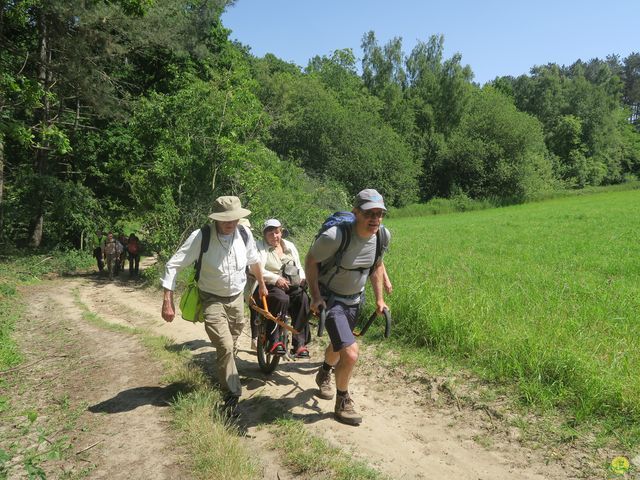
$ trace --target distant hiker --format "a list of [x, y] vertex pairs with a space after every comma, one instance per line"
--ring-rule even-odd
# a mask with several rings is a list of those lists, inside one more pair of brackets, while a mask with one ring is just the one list
[[[327, 309], [326, 326], [331, 342], [325, 352], [324, 363], [319, 369], [316, 376], [320, 399], [332, 399], [331, 373], [334, 368], [337, 393], [334, 412], [336, 420], [353, 425], [359, 425], [363, 419], [355, 409], [348, 390], [351, 376], [358, 357], [358, 345], [353, 334], [367, 278], [370, 278], [376, 302], [376, 311], [380, 316], [387, 307], [384, 300], [383, 288], [391, 289], [391, 283], [385, 280], [385, 271], [382, 257], [390, 242], [390, 233], [380, 224], [386, 212], [383, 198], [376, 190], [366, 189], [356, 194], [352, 211], [356, 221], [337, 224], [321, 232], [312, 245], [306, 258], [305, 269], [312, 299], [311, 309], [317, 312], [321, 307]], [[348, 239], [348, 244], [344, 247], [343, 238]]]
[[243, 293], [247, 279], [246, 274], [247, 264], [258, 282], [260, 295], [268, 295], [267, 289], [264, 283], [260, 260], [253, 237], [250, 230], [238, 226], [238, 220], [252, 213], [241, 206], [240, 200], [234, 196], [223, 196], [216, 199], [213, 206], [213, 213], [208, 216], [213, 222], [213, 228], [208, 226], [193, 232], [167, 263], [162, 283], [164, 294], [162, 309], [162, 318], [169, 323], [175, 318], [174, 294], [176, 276], [179, 271], [197, 261], [200, 254], [204, 228], [210, 228], [210, 236], [206, 252], [203, 253], [198, 284], [204, 317], [205, 330], [216, 350], [217, 372], [224, 395], [225, 407], [229, 413], [234, 414], [242, 390], [239, 376], [234, 358], [234, 346], [243, 329], [244, 323], [244, 304]]
[[138, 276], [139, 272], [140, 252], [140, 243], [138, 237], [133, 233], [131, 233], [128, 239], [127, 244], [127, 248], [129, 259], [129, 276], [132, 277], [133, 275]]
[[[308, 319], [309, 315], [309, 297], [304, 288], [306, 284], [306, 277], [300, 261], [299, 252], [293, 243], [283, 238], [282, 223], [276, 219], [268, 219], [263, 226], [263, 239], [256, 242], [261, 258], [265, 282], [269, 291], [268, 304], [269, 311], [275, 316], [289, 315], [291, 319], [291, 326], [296, 329], [299, 333], [292, 336], [292, 354], [298, 358], [309, 358], [309, 353], [306, 345], [310, 335]], [[269, 320], [265, 320], [269, 334], [268, 352], [273, 354], [282, 355], [286, 353], [284, 344], [278, 341], [280, 335], [279, 327]], [[255, 293], [254, 298], [259, 306], [261, 302]]]
[[99, 270], [99, 272], [103, 272], [104, 268], [104, 264], [103, 260], [104, 254], [103, 250], [104, 246], [105, 236], [101, 229], [97, 229], [94, 236], [92, 240], [93, 255], [97, 262], [97, 266]]
[[125, 267], [128, 251], [127, 244], [128, 240], [124, 233], [121, 233], [118, 237], [118, 242], [122, 245], [122, 250], [119, 256], [119, 269], [124, 271], [126, 267]]
[[117, 277], [124, 265], [122, 258], [125, 253], [124, 246], [121, 241], [119, 236], [115, 241], [116, 243], [116, 255], [114, 261], [114, 273]]
[[116, 267], [116, 260], [119, 254], [118, 251], [119, 247], [117, 246], [120, 245], [118, 241], [114, 239], [112, 232], [107, 233], [107, 238], [104, 244], [104, 257], [108, 272], [109, 278], [111, 281], [113, 278], [113, 274]]

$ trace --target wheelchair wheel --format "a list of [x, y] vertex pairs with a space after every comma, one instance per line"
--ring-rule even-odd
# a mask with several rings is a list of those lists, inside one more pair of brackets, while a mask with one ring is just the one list
[[280, 355], [273, 355], [268, 353], [268, 337], [266, 323], [264, 319], [260, 318], [259, 320], [258, 329], [257, 356], [260, 369], [267, 374], [274, 372], [280, 360]]

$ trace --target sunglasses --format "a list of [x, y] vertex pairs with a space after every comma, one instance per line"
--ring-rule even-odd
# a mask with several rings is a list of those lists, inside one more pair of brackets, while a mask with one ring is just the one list
[[364, 210], [360, 209], [360, 212], [367, 218], [384, 218], [386, 214], [387, 213], [383, 210], [379, 211], [368, 210]]

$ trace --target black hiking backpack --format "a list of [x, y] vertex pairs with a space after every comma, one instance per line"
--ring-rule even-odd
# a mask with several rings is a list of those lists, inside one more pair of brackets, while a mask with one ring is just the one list
[[[200, 271], [202, 262], [202, 257], [204, 253], [208, 251], [210, 241], [211, 231], [211, 225], [207, 224], [201, 228], [202, 238], [201, 242], [201, 246], [198, 259], [195, 264], [195, 274], [194, 278], [196, 282], [199, 280]], [[243, 240], [245, 247], [248, 245], [249, 237], [247, 232], [244, 226], [238, 224], [237, 228]]]

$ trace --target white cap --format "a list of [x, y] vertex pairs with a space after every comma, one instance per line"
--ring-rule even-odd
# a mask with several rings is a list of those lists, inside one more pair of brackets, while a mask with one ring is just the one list
[[264, 222], [262, 230], [263, 232], [267, 229], [273, 227], [281, 227], [282, 225], [280, 221], [274, 218], [270, 219], [269, 219]]

